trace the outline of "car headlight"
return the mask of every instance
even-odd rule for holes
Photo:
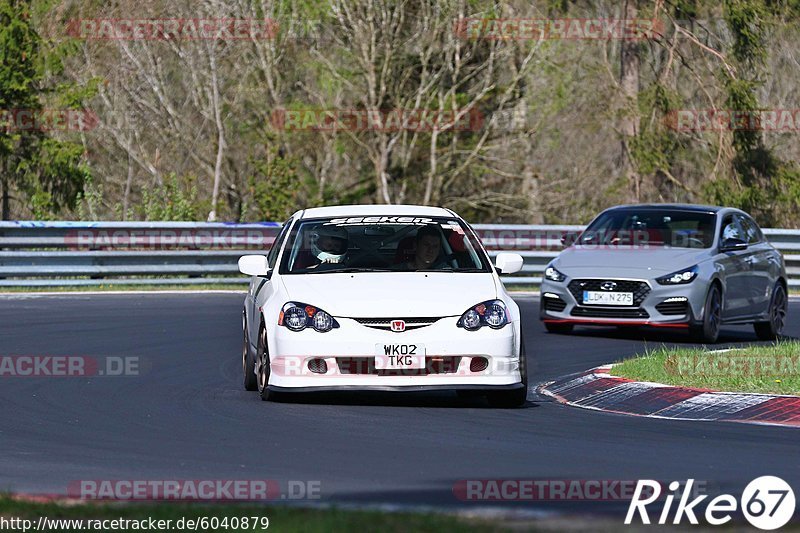
[[[500,300],[490,300],[476,305],[467,310],[458,320],[457,326],[472,331],[478,330],[483,326],[487,326],[494,329],[500,329],[510,322],[508,311],[504,303]]]
[[[692,282],[697,276],[699,270],[696,264],[695,266],[675,272],[669,275],[658,278],[655,280],[662,285],[673,285],[686,284]]]
[[[561,282],[565,280],[566,276],[555,268],[549,265],[545,270],[545,277],[549,280],[557,282]]]
[[[282,308],[279,316],[278,325],[286,327],[292,331],[301,331],[307,327],[310,327],[319,332],[326,332],[339,327],[338,322],[328,313],[314,306],[297,302],[287,302]]]

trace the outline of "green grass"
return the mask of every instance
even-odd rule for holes
[[[788,341],[769,345],[759,345],[717,353],[702,349],[690,348],[671,349],[663,347],[648,352],[642,356],[627,360],[613,367],[611,373],[616,376],[637,380],[722,391],[800,395],[800,341]]]
[[[516,292],[539,292],[540,286],[531,284],[512,284],[508,285],[505,285],[506,290],[511,293]]]
[[[268,531],[287,532],[305,532],[370,531],[393,532],[416,531],[437,533],[452,532],[483,532],[506,531],[503,527],[484,520],[471,519],[442,514],[401,512],[385,512],[365,510],[314,509],[284,506],[262,506],[252,505],[163,503],[143,504],[97,504],[89,503],[73,505],[16,501],[6,496],[0,496],[0,517],[29,519],[37,524],[39,517],[69,519],[136,519],[173,520],[173,530],[178,531],[174,525],[181,518],[188,519],[238,517],[267,517],[269,521]],[[215,530],[209,527],[198,531],[236,531],[237,529],[219,527]],[[73,531],[76,529],[62,528],[49,531]],[[266,531],[259,528],[253,529],[252,522],[248,531]],[[122,531],[134,529],[116,529]]]

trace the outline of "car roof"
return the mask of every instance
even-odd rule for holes
[[[625,204],[612,207],[607,210],[644,209],[653,209],[676,210],[701,212],[710,213],[717,213],[725,210],[734,209],[720,206],[716,206],[695,204],[671,203],[650,203],[646,204]]]
[[[361,216],[391,216],[452,217],[454,214],[445,208],[428,206],[395,204],[379,204],[377,205],[349,205],[331,206],[310,208],[303,211],[301,218],[305,219],[326,217]]]

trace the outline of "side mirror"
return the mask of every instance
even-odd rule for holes
[[[568,231],[562,235],[560,241],[563,247],[567,248],[571,246],[577,242],[581,234],[573,231]]]
[[[239,271],[243,274],[251,276],[266,276],[269,272],[267,257],[263,255],[246,255],[239,258],[238,263]]]
[[[739,251],[747,249],[748,245],[745,241],[739,239],[733,238],[729,238],[724,240],[720,246],[720,252],[724,252]]]
[[[501,252],[496,256],[495,265],[498,271],[502,274],[513,274],[518,272],[522,269],[524,261],[521,255],[514,253]]]

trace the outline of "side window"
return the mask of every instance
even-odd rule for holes
[[[274,269],[280,249],[285,239],[292,224],[292,219],[290,219],[285,223],[283,225],[281,231],[280,231],[268,253],[268,266],[270,269]]]
[[[738,239],[746,242],[746,238],[743,232],[733,215],[729,215],[724,218],[722,226],[721,241],[728,239]]]
[[[751,218],[744,216],[737,216],[742,226],[747,237],[746,241],[750,244],[756,244],[763,241],[763,235],[756,223]]]

